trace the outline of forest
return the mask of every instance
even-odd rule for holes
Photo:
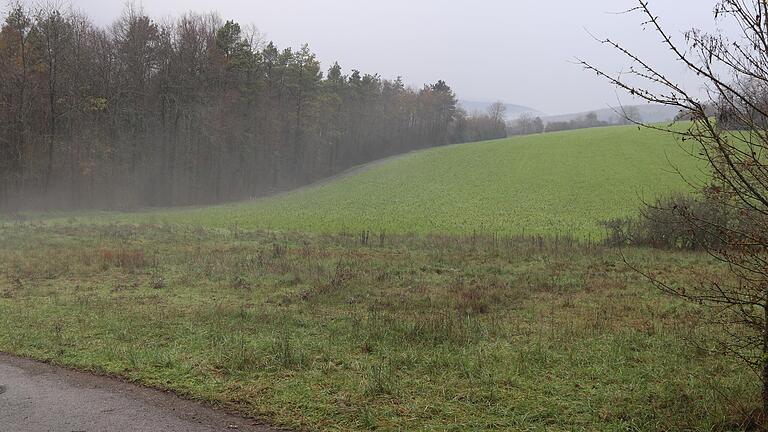
[[[457,104],[456,95],[447,83],[440,80],[414,90],[400,78],[392,80],[355,70],[345,73],[337,62],[326,71],[306,44],[299,49],[281,48],[264,40],[255,29],[221,19],[218,15],[189,13],[169,22],[156,22],[130,3],[112,25],[102,29],[85,15],[50,4],[30,10],[18,4],[7,12],[0,36],[0,210],[97,208],[124,209],[140,207],[204,204],[251,198],[303,185],[361,163],[415,149],[504,136],[503,118],[484,113],[469,116]]]

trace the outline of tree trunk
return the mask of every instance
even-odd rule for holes
[[[766,297],[764,306],[763,343],[762,370],[762,403],[764,415],[768,415],[768,290],[766,290]]]

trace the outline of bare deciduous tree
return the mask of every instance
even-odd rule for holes
[[[504,123],[506,119],[506,115],[507,107],[502,101],[498,101],[491,104],[488,108],[488,114],[494,122]]]
[[[703,282],[695,288],[653,279],[657,286],[670,293],[709,307],[711,323],[720,324],[724,331],[719,339],[721,351],[742,359],[756,371],[763,384],[762,404],[764,412],[768,413],[768,162],[766,153],[768,147],[768,3],[764,0],[719,0],[714,10],[715,22],[736,29],[735,35],[720,31],[711,33],[695,30],[687,31],[683,42],[675,40],[644,0],[627,13],[639,13],[643,18],[643,25],[654,32],[676,60],[701,80],[706,91],[699,93],[670,78],[651,62],[643,59],[616,41],[605,39],[602,43],[624,54],[633,64],[628,71],[615,75],[589,62],[581,61],[583,66],[633,95],[648,101],[678,108],[691,122],[667,126],[649,125],[644,126],[669,132],[687,143],[695,143],[695,155],[707,161],[712,173],[712,184],[706,186],[707,193],[732,216],[726,221],[696,215],[683,208],[672,209],[685,217],[692,228],[703,230],[719,240],[702,246],[713,256],[727,265],[734,277],[730,282]]]

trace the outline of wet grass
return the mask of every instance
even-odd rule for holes
[[[303,430],[734,430],[755,406],[759,394],[755,378],[739,364],[694,348],[686,339],[707,340],[707,331],[699,324],[700,310],[660,294],[620,261],[615,250],[563,240],[517,237],[437,236],[316,235],[161,225],[103,225],[99,226],[8,224],[0,226],[0,350],[69,366],[116,375],[238,410],[276,424]],[[625,251],[630,259],[684,284],[719,270],[704,256],[637,249]]]

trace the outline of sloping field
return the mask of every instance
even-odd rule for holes
[[[715,355],[701,347],[716,347],[721,330],[705,324],[708,310],[659,293],[610,247],[527,237],[387,235],[382,241],[360,242],[354,230],[415,232],[574,233],[585,236],[601,234],[597,220],[637,212],[641,197],[686,188],[667,158],[693,177],[701,177],[694,160],[669,137],[631,128],[610,128],[440,148],[372,164],[328,182],[264,200],[234,205],[125,214],[86,214],[69,223],[70,215],[48,224],[0,224],[0,351],[118,377],[204,401],[295,431],[485,431],[612,431],[745,430],[745,418],[759,409],[759,380],[735,358]],[[627,247],[622,258],[663,280],[683,286],[729,279],[728,269],[706,254]],[[165,221],[193,225],[105,224],[110,221],[140,222]],[[285,231],[342,231],[352,234],[330,235]],[[237,223],[243,230],[225,229]]]
[[[522,137],[496,141],[449,146],[407,155],[378,164],[331,182],[257,201],[198,209],[158,211],[120,216],[131,222],[167,222],[227,228],[234,225],[247,229],[256,228],[330,233],[337,232],[435,233],[568,234],[583,237],[602,236],[600,221],[636,213],[642,202],[662,193],[691,189],[674,169],[694,180],[704,178],[701,164],[670,136],[634,127],[613,127]]]

